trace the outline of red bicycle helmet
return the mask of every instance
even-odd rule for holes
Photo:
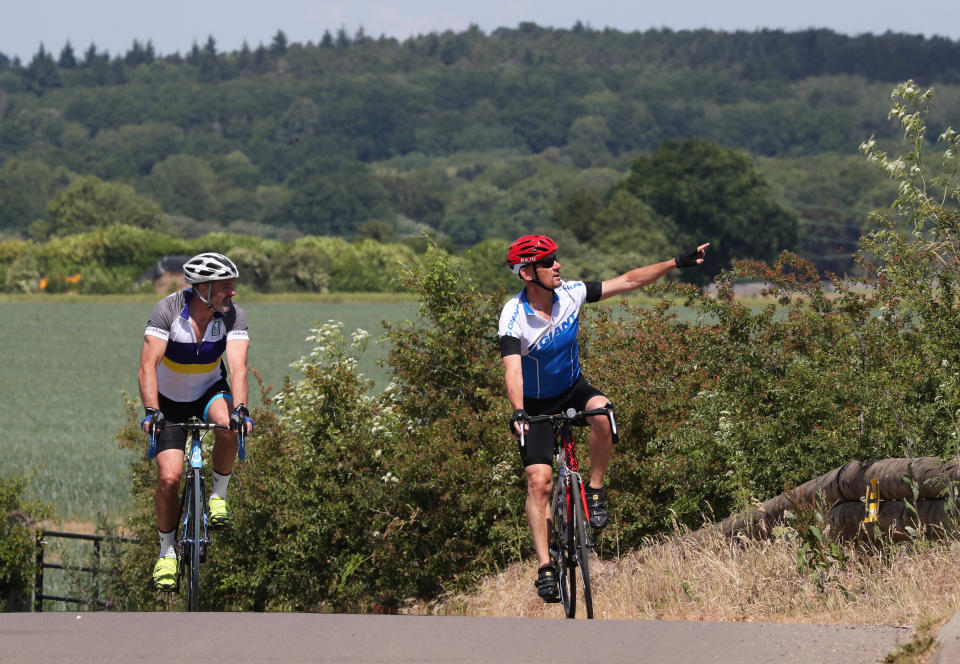
[[[510,245],[507,254],[506,265],[518,276],[520,268],[524,265],[538,261],[557,251],[558,245],[550,238],[543,235],[528,235],[520,238]]]

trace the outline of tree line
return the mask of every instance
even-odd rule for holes
[[[881,178],[847,159],[861,136],[878,126],[881,141],[896,138],[879,115],[890,79],[906,69],[917,80],[937,83],[947,97],[957,94],[956,42],[894,34],[848,37],[825,30],[736,32],[654,30],[630,33],[581,25],[562,31],[525,23],[486,34],[476,28],[399,40],[336,31],[306,44],[290,43],[281,29],[266,46],[221,52],[212,36],[185,54],[159,55],[150,42],[134,41],[127,53],[110,55],[92,44],[79,54],[69,42],[56,54],[41,47],[28,64],[0,55],[0,233],[43,240],[52,197],[82,176],[128,185],[159,204],[170,225],[191,236],[222,230],[289,239],[303,235],[396,238],[427,231],[459,250],[533,231],[562,232],[556,209],[576,207],[578,198],[604,196],[627,177],[634,160],[676,140],[694,137],[750,155],[772,188],[776,202],[797,216],[798,231],[775,248],[794,250],[825,268],[845,270],[870,205],[888,195]],[[822,188],[822,180],[849,185]],[[658,234],[672,235],[669,223]]]
[[[400,266],[416,263],[430,242],[438,243],[427,227],[398,239],[389,223],[370,221],[359,228],[352,243],[332,232],[286,240],[239,233],[212,232],[187,238],[168,222],[157,202],[128,186],[90,176],[78,178],[54,195],[47,207],[47,219],[35,221],[30,230],[40,241],[20,239],[0,240],[0,287],[9,292],[65,291],[70,285],[83,292],[128,292],[140,284],[138,278],[162,256],[214,250],[230,255],[244,273],[243,285],[259,291],[398,291]],[[771,198],[766,184],[747,155],[696,139],[668,141],[650,155],[635,159],[625,180],[612,179],[600,189],[575,188],[549,210],[554,234],[561,244],[569,272],[583,278],[601,279],[674,255],[677,246],[693,245],[705,236],[712,242],[711,260],[697,276],[705,282],[739,257],[773,258],[780,247],[796,243],[797,216]],[[477,236],[475,245],[465,254],[466,268],[486,292],[518,285],[503,265],[508,239]]]

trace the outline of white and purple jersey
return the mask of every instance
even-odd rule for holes
[[[581,374],[577,339],[580,309],[584,303],[599,301],[602,287],[600,282],[563,282],[554,292],[552,313],[549,321],[539,316],[528,303],[525,289],[508,301],[501,312],[498,331],[501,344],[501,356],[520,353],[524,396],[537,399],[550,398],[561,394],[575,385]]]
[[[189,302],[193,294],[189,288],[165,297],[154,307],[147,324],[145,335],[167,340],[167,347],[157,370],[159,392],[170,400],[178,402],[192,402],[199,398],[218,381],[226,376],[221,361],[228,339],[249,339],[247,316],[243,310],[232,305],[226,314],[215,313],[203,334],[203,338],[198,342],[189,314]]]

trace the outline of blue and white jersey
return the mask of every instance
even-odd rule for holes
[[[198,341],[189,314],[189,302],[193,294],[189,288],[165,297],[154,307],[147,324],[144,336],[153,336],[168,341],[165,353],[157,369],[159,392],[174,402],[191,402],[199,398],[220,379],[226,375],[220,361],[229,339],[249,339],[247,316],[243,310],[233,305],[226,314],[215,313],[203,334],[203,338]]]
[[[579,380],[581,373],[577,340],[580,308],[586,302],[599,300],[600,282],[564,282],[555,290],[551,317],[549,321],[537,315],[527,301],[526,290],[520,292],[506,303],[500,316],[498,332],[501,339],[501,347],[510,346],[510,338],[518,339],[522,368],[524,397],[540,399],[554,397],[568,390]]]

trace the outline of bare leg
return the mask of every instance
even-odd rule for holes
[[[612,451],[612,434],[609,421],[606,416],[596,416],[589,418],[591,427],[589,443],[591,462],[589,486],[599,489],[603,487],[603,481],[605,473],[609,465]],[[591,398],[586,405],[586,409],[602,408],[609,401],[605,396],[599,395]]]
[[[551,518],[549,501],[552,484],[552,466],[545,464],[533,464],[525,468],[528,492],[525,507],[525,511],[539,566],[550,564],[549,547],[549,523]]]
[[[181,477],[183,472],[184,451],[175,449],[168,449],[157,453],[158,477],[158,482],[155,494],[155,501],[158,529],[164,532],[169,532],[175,529],[178,509],[178,497]]]

